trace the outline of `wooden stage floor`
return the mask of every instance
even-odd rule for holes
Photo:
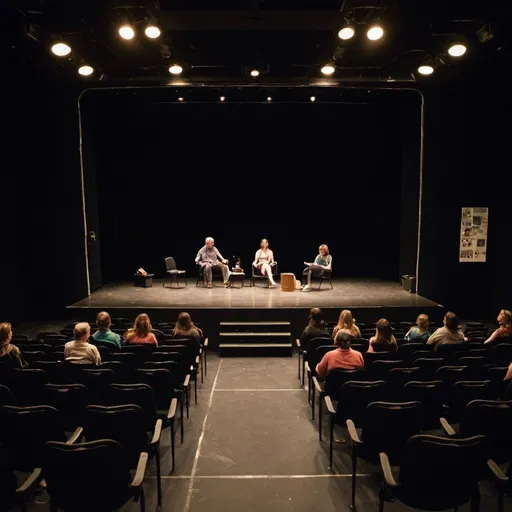
[[[212,289],[195,286],[195,279],[188,279],[188,286],[180,289],[161,286],[164,280],[154,279],[152,288],[137,288],[130,282],[108,284],[95,291],[89,296],[70,306],[70,308],[122,308],[179,309],[190,310],[213,309],[308,309],[312,307],[335,308],[434,308],[440,305],[424,297],[404,291],[399,283],[374,279],[343,279],[333,280],[334,290],[330,289],[328,283],[323,283],[321,290],[308,292],[283,292],[279,288],[269,289],[260,284],[255,287],[232,288],[226,289],[219,283]]]

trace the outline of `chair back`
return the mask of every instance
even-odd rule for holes
[[[394,367],[389,370],[386,380],[390,385],[393,391],[393,396],[398,396],[402,394],[403,388],[405,384],[411,381],[415,381],[419,379],[420,375],[420,367]]]
[[[155,396],[155,400],[157,409],[167,411],[174,396],[174,385],[175,379],[171,372],[165,369],[151,369],[146,368],[135,370],[134,377],[135,382],[147,384],[153,389]]]
[[[177,267],[175,261],[173,257],[166,257],[165,260],[166,271],[168,272],[173,270],[177,270]]]
[[[393,369],[403,367],[404,365],[404,361],[395,359],[387,359],[381,360],[379,359],[374,361],[371,365],[369,369],[371,377],[377,380],[387,380],[389,372]]]
[[[425,428],[439,428],[439,419],[442,415],[441,413],[444,395],[444,386],[442,381],[438,380],[436,381],[410,381],[405,384],[402,393],[402,399],[409,401],[417,401],[423,404],[424,410]]]
[[[62,509],[83,512],[97,510],[114,510],[119,508],[127,502],[133,494],[130,490],[130,466],[126,451],[117,441],[110,439],[104,439],[85,443],[68,445],[62,442],[50,442],[46,445],[43,464],[42,468],[47,486],[47,491],[54,506]]]
[[[509,365],[512,361],[512,344],[508,343],[500,343],[490,349],[489,357],[491,363],[501,365]]]
[[[419,401],[396,403],[379,401],[370,403],[366,409],[366,414],[362,423],[362,431],[361,436],[363,443],[364,458],[379,462],[379,453],[383,452],[387,454],[392,464],[396,464],[400,461],[406,442],[414,435],[420,433],[424,423],[423,417],[424,407]]]
[[[57,409],[60,423],[65,431],[69,432],[73,431],[78,427],[83,425],[84,414],[88,399],[88,389],[84,386],[80,384],[45,384],[46,394],[45,404],[49,405]]]
[[[13,369],[9,377],[9,387],[14,395],[18,404],[26,406],[37,405],[44,404],[45,386],[49,381],[48,375],[43,370],[37,369]]]
[[[6,386],[4,385],[0,385],[0,407],[6,405],[16,405],[16,401],[14,396],[10,389]]]
[[[89,404],[104,404],[108,399],[108,393],[110,384],[114,383],[116,379],[116,373],[111,369],[89,369],[81,371],[80,382],[86,386],[89,391]]]
[[[508,366],[495,366],[489,365],[484,368],[483,376],[485,380],[489,380],[491,389],[490,392],[492,398],[504,398],[508,384],[504,379],[508,371]]]
[[[339,398],[337,403],[336,420],[336,424],[344,424],[346,419],[350,419],[354,422],[356,426],[360,426],[365,416],[367,407],[371,402],[384,401],[387,397],[387,385],[385,381],[349,381],[342,385],[339,394]]]
[[[404,359],[411,360],[412,354],[415,352],[424,350],[426,346],[424,343],[416,342],[406,342],[399,346],[399,356]]]
[[[468,367],[464,366],[456,365],[446,365],[440,367],[436,372],[435,378],[442,381],[446,389],[450,390],[456,382],[460,381],[467,380],[469,375]]]
[[[301,340],[304,350],[306,350],[308,354],[307,357],[308,362],[314,360],[315,356],[315,352],[318,347],[323,346],[333,345],[333,341],[332,338],[326,335],[321,337],[314,337],[312,338],[305,334]]]
[[[368,372],[363,369],[341,369],[337,368],[329,372],[325,380],[325,394],[331,397],[335,400],[338,400],[339,395],[341,388],[346,382],[353,381],[361,381],[366,379]]]
[[[440,358],[427,357],[425,358],[420,358],[413,361],[412,365],[420,368],[420,372],[423,380],[434,380],[437,371],[444,363],[444,359]]]
[[[407,504],[412,507],[424,510],[446,510],[455,508],[467,502],[477,491],[478,481],[486,467],[487,453],[487,445],[485,436],[480,435],[472,437],[457,439],[428,435],[415,435],[408,440],[402,457],[398,482],[400,486],[400,498]]]
[[[445,404],[450,407],[449,416],[450,420],[454,422],[458,422],[463,414],[464,410],[469,402],[479,399],[485,399],[489,398],[490,388],[490,381],[459,381],[454,384],[448,395],[445,399]]]
[[[58,410],[53,407],[45,406],[19,407],[15,406],[2,406],[0,410],[0,441],[7,447],[16,470],[29,472],[37,467],[41,467],[43,450],[46,442],[51,440],[66,441],[65,433],[59,422]]]
[[[156,416],[156,411],[155,394],[153,390],[149,385],[140,383],[134,384],[121,384],[115,383],[110,385],[110,390],[109,395],[111,405],[119,405],[134,404],[140,407],[144,413],[145,421],[145,427],[147,433],[153,431],[157,417]]]

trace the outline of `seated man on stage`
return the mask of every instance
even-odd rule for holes
[[[311,289],[311,279],[312,275],[318,276],[323,275],[324,272],[332,270],[332,257],[329,253],[328,245],[322,244],[319,248],[319,253],[315,259],[313,263],[303,262],[307,267],[304,271],[303,275],[307,275],[307,284],[300,290],[304,292],[309,292]]]
[[[224,259],[218,250],[214,245],[214,239],[208,236],[205,241],[205,245],[199,251],[195,259],[196,264],[198,264],[202,267],[205,283],[208,288],[212,288],[212,267],[219,268],[222,272],[225,288],[230,286],[230,272],[227,264],[228,260]]]

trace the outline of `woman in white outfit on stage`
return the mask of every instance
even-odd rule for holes
[[[268,277],[269,281],[269,287],[274,288],[277,286],[272,274],[272,268],[271,266],[274,262],[274,258],[272,250],[269,249],[269,244],[267,239],[262,239],[260,243],[260,249],[256,252],[254,261],[253,266],[263,275]]]

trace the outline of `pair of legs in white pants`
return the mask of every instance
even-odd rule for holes
[[[267,263],[263,263],[259,268],[260,272],[268,277],[270,285],[272,287],[276,286],[276,283],[273,278],[271,265]]]

